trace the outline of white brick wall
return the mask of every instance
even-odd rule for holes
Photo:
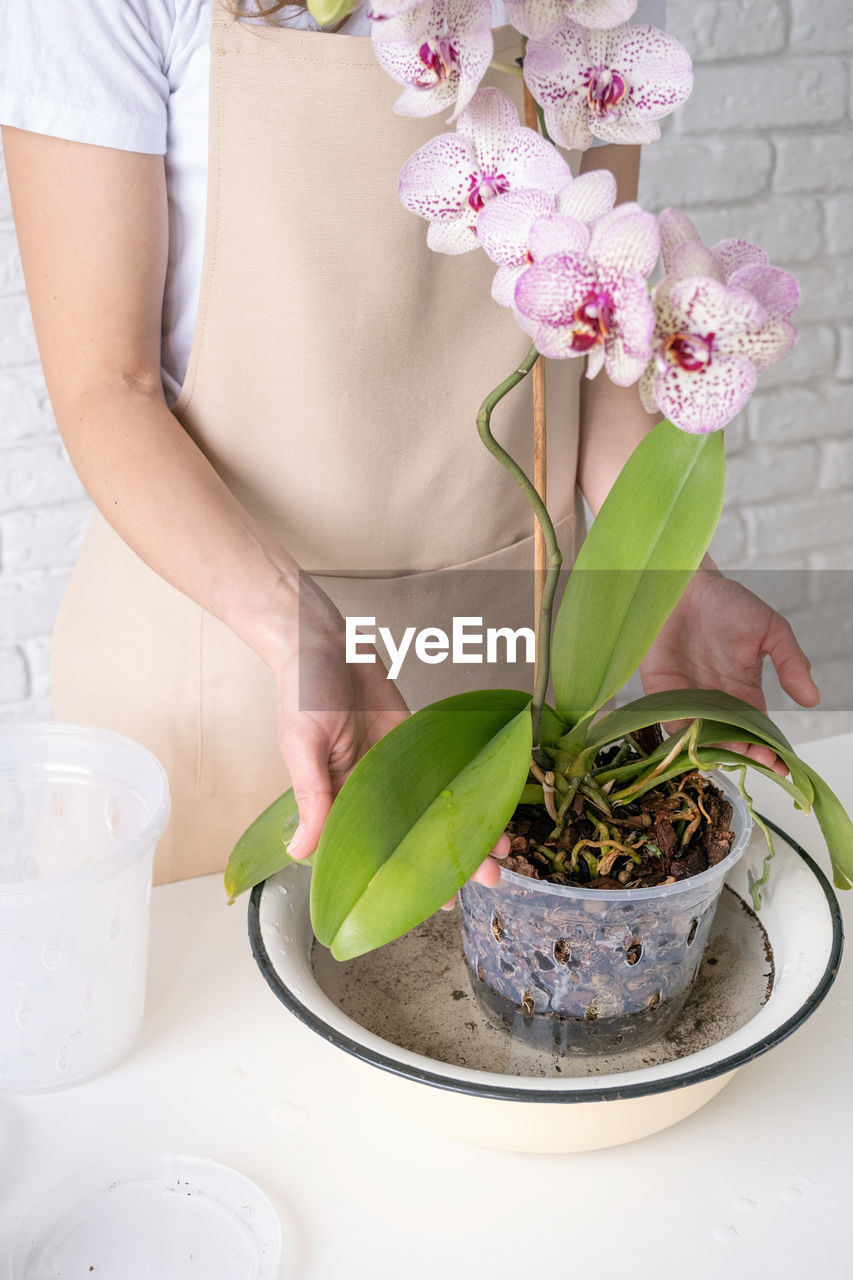
[[[673,204],[689,212],[709,240],[734,234],[761,242],[779,264],[794,270],[801,281],[800,341],[793,356],[765,376],[748,409],[727,433],[730,489],[714,552],[729,567],[779,569],[778,592],[796,611],[835,709],[821,714],[789,713],[787,727],[800,738],[853,726],[853,674],[847,618],[853,614],[853,573],[817,573],[853,569],[853,131],[851,124],[853,5],[845,0],[669,0],[669,29],[685,43],[696,61],[696,87],[690,102],[665,125],[663,141],[646,149],[640,197],[649,209]],[[49,713],[47,678],[50,628],[84,526],[88,505],[57,438],[42,380],[22,282],[6,186],[0,179],[0,721]],[[831,583],[832,619],[821,596]]]

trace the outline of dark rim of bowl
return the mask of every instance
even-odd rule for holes
[[[256,885],[251,893],[248,912],[248,931],[253,956],[268,985],[281,1002],[306,1026],[337,1047],[372,1066],[417,1083],[477,1097],[522,1103],[547,1103],[560,1104],[618,1100],[643,1097],[703,1082],[733,1071],[752,1061],[783,1041],[808,1019],[824,999],[838,972],[843,946],[843,927],[838,901],[825,874],[805,850],[771,820],[763,818],[768,827],[785,840],[806,864],[823,890],[829,908],[833,934],[831,950],[825,969],[814,989],[797,1012],[765,1039],[716,1063],[660,1080],[651,1080],[629,1085],[580,1090],[576,1089],[543,1090],[483,1083],[442,1075],[404,1063],[361,1044],[333,1027],[296,997],[278,975],[265,948],[260,928],[260,904],[265,882]]]

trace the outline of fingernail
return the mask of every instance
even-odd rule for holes
[[[304,836],[305,830],[304,824],[300,821],[287,847],[287,852],[292,855],[293,852],[301,842]]]

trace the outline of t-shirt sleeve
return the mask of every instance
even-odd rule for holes
[[[69,140],[162,155],[166,149],[169,85],[165,64],[174,11],[174,0],[0,0],[0,123]]]

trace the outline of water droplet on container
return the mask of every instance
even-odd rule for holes
[[[288,896],[288,889],[286,885],[278,884],[278,890],[282,896]]]
[[[791,1203],[797,1202],[803,1198],[803,1193],[801,1189],[793,1186],[783,1186],[779,1192],[779,1197],[784,1201]]]
[[[80,1004],[81,1012],[87,1014],[92,1011],[93,1003],[93,988],[91,984],[87,983],[83,989]]]
[[[62,1073],[67,1072],[69,1067],[66,1048],[64,1045],[56,1056],[56,1070]]]
[[[731,1243],[739,1238],[739,1233],[736,1228],[727,1224],[714,1228],[713,1233],[714,1238],[722,1243]]]
[[[757,1207],[757,1202],[749,1198],[743,1197],[734,1198],[733,1206],[738,1213],[754,1213]]]
[[[42,962],[45,968],[49,970],[55,969],[59,965],[61,958],[61,949],[60,944],[53,940],[48,940],[43,945],[41,955]]]
[[[60,788],[56,785],[51,792],[49,800],[49,811],[53,817],[58,818],[62,817],[65,809],[63,796]]]

